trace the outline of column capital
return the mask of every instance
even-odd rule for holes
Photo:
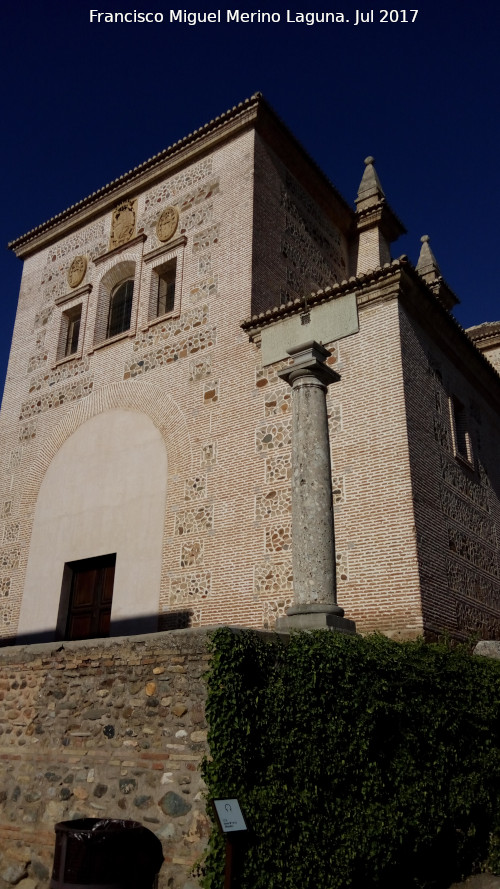
[[[323,345],[311,340],[288,350],[288,354],[292,357],[293,363],[277,373],[279,377],[292,386],[296,380],[302,377],[313,377],[326,387],[331,384],[340,380],[340,375],[326,364],[326,360],[331,354]]]

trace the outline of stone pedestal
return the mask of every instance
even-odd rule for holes
[[[330,453],[326,400],[327,385],[339,380],[340,376],[324,363],[330,354],[324,347],[315,342],[309,342],[289,351],[294,363],[278,374],[292,387],[292,527],[294,603],[277,625],[279,630],[328,628],[347,633],[355,633],[355,622],[344,618],[344,610],[337,604],[335,550]]]

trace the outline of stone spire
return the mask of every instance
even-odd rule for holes
[[[357,227],[358,233],[357,254],[355,260],[356,275],[359,275],[380,267],[391,261],[390,244],[406,231],[402,224],[387,203],[384,191],[374,166],[374,159],[371,155],[364,160],[365,168],[358,191],[356,202]]]
[[[437,261],[430,246],[430,239],[428,235],[423,235],[421,238],[422,245],[419,258],[416,267],[416,269],[426,282],[430,284],[442,277]]]
[[[419,258],[416,267],[417,271],[442,304],[447,310],[451,310],[459,301],[459,300],[443,279],[439,266],[430,245],[430,239],[428,235],[422,235],[421,240],[422,245]]]
[[[365,169],[360,184],[356,201],[358,211],[374,206],[380,201],[386,197],[374,166],[374,159],[371,155],[364,159]]]

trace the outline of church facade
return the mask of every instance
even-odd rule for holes
[[[391,259],[390,245],[405,230],[386,200],[371,157],[366,159],[355,210],[344,200],[258,94],[9,245],[25,263],[0,423],[3,460],[0,495],[0,633],[5,642],[87,638],[222,624],[273,628],[293,602],[291,503],[291,391],[279,374],[289,362],[288,348],[301,342],[320,341],[331,353],[326,363],[340,375],[327,394],[334,508],[338,601],[361,632],[378,630],[400,639],[446,632],[457,638],[500,636],[499,530],[500,338],[498,324],[483,324],[466,333],[451,315],[456,298],[443,279],[425,236],[416,268],[405,258]]]

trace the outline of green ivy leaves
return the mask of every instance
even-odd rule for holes
[[[484,862],[491,844],[491,865],[497,868],[500,857],[498,836],[500,775],[500,664],[461,651],[418,643],[396,643],[384,637],[351,637],[326,631],[293,634],[289,639],[264,637],[256,633],[220,629],[212,637],[212,662],[209,676],[207,710],[211,756],[202,768],[210,797],[238,797],[251,828],[236,882],[241,889],[387,889],[444,887]],[[203,884],[207,889],[223,886],[224,843],[214,831],[205,865]]]

